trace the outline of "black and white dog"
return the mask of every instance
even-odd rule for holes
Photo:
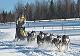
[[[43,42],[44,44],[44,37],[45,35],[41,30],[38,36],[37,34],[37,43],[39,47]]]
[[[51,43],[55,45],[59,50],[59,51],[63,51],[68,49],[68,46],[70,42],[69,36],[65,35],[61,35],[63,36],[57,36],[57,38],[53,38],[52,42]],[[66,48],[66,49],[65,50],[65,48]]]
[[[61,36],[56,36],[58,37],[53,38],[51,43],[55,45],[58,49],[60,48],[61,40]]]
[[[36,36],[36,32],[34,31],[33,30],[30,34],[28,31],[27,36],[27,41],[30,42],[35,40]]]
[[[62,38],[62,49],[60,50],[64,51],[62,50],[68,50],[69,45],[70,41],[69,36],[65,35],[63,35]],[[65,49],[65,48],[66,48],[67,49]]]

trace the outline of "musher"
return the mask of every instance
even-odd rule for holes
[[[25,30],[25,24],[26,18],[24,16],[23,14],[21,18],[20,16],[16,23],[16,37],[14,38],[23,39],[27,36],[27,32]]]

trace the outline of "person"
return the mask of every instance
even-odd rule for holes
[[[25,18],[23,14],[22,17],[18,17],[18,19],[16,25],[16,32],[17,38],[22,39],[27,36],[27,32],[25,30],[25,25],[24,27],[25,22]]]

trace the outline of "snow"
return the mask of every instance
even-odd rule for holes
[[[6,41],[10,40],[10,41],[14,39],[15,37],[16,29],[14,28],[10,28],[12,29],[0,29],[0,31],[3,35],[0,36],[0,40],[4,41],[5,39]],[[11,37],[12,37],[12,38],[11,39]]]
[[[0,56],[6,56],[4,55],[9,56],[27,56],[25,55],[24,54],[19,52],[18,54],[17,52],[15,53],[16,50],[14,49],[10,49],[12,50],[8,49],[6,50],[0,50]]]
[[[45,43],[39,47],[38,46],[36,42],[37,41],[30,42],[32,43],[27,43],[26,39],[25,41],[19,41],[17,42],[13,41],[15,37],[16,30],[15,25],[15,23],[14,23],[10,26],[9,24],[8,26],[9,23],[6,25],[6,28],[5,27],[5,25],[0,25],[0,56],[80,56],[80,35],[73,35],[76,34],[80,34],[80,26],[73,26],[75,27],[74,30],[72,26],[65,26],[63,30],[62,31],[62,26],[52,27],[44,27],[44,30],[43,27],[34,27],[26,28],[26,31],[32,31],[33,30],[38,31],[42,31],[55,34],[58,35],[56,34],[61,34],[59,35],[63,34],[72,35],[70,36],[69,36],[71,41],[70,42],[68,51],[64,52],[59,52],[55,46],[56,45],[50,45],[52,44]],[[47,26],[48,24],[47,23],[49,22],[46,22]],[[80,23],[78,22],[77,22],[78,24]],[[76,24],[75,21],[74,23]],[[67,25],[67,22],[66,23]]]

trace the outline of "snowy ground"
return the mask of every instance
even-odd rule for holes
[[[1,25],[3,28],[1,28],[0,31],[0,56],[80,56],[80,35],[78,35],[70,36],[71,42],[69,46],[69,47],[68,51],[64,52],[58,52],[57,47],[56,49],[53,45],[49,44],[45,44],[44,42],[43,46],[40,46],[39,49],[36,43],[36,41],[35,41],[31,43],[27,43],[27,41],[21,41],[15,42],[13,41],[15,37],[15,33],[16,29],[15,28],[15,24],[13,28],[12,26],[14,25],[10,26],[12,27],[6,26],[8,28],[4,28],[5,27]],[[31,31],[31,29],[34,30],[39,31],[40,30],[46,32],[57,34],[69,34],[67,35],[75,34],[79,34],[80,32],[80,30],[79,29],[75,30],[71,29],[72,30],[63,30],[63,31],[59,29],[60,30],[53,30],[49,28],[44,28],[46,29],[40,28],[36,28],[32,27],[34,28],[26,28],[26,30]]]

